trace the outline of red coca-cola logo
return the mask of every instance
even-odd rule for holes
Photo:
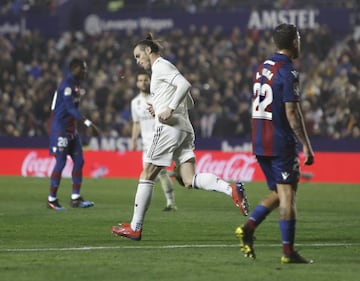
[[[225,180],[232,181],[252,181],[254,177],[256,160],[254,156],[241,153],[237,154],[230,154],[231,157],[228,159],[213,159],[214,155],[211,153],[206,153],[198,158],[196,168],[197,173],[205,172],[212,173]],[[224,154],[221,155],[224,156]]]
[[[45,177],[49,177],[51,174],[55,164],[55,158],[50,156],[44,157],[40,157],[37,152],[32,151],[27,154],[22,163],[21,168],[21,172],[22,176]],[[73,163],[71,159],[68,159],[65,166],[63,170],[62,177],[71,177],[72,167],[73,169]]]

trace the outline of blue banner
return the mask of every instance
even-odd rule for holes
[[[88,12],[85,8],[80,9],[76,7],[67,7],[67,9],[60,10],[54,15],[28,15],[20,17],[9,16],[0,18],[0,34],[15,33],[22,32],[28,29],[33,30],[37,30],[45,36],[52,37],[56,37],[65,31],[69,31],[81,30],[89,34],[96,34],[105,31],[123,32],[130,30],[137,32],[144,30],[152,30],[159,32],[180,28],[186,32],[192,26],[199,28],[206,25],[210,30],[221,26],[223,31],[228,32],[237,26],[243,30],[254,28],[260,30],[272,29],[279,24],[283,22],[292,23],[296,24],[300,30],[313,29],[323,25],[327,26],[335,33],[344,34],[351,31],[350,14],[350,10],[341,8],[313,9],[259,10],[242,10],[231,12],[223,12],[219,13],[211,12],[195,13],[197,14],[169,12],[165,13],[147,12],[130,13],[120,12],[114,13],[92,14]]]

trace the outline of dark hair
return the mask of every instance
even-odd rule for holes
[[[151,74],[147,71],[143,69],[142,69],[138,71],[137,70],[136,77],[138,77],[140,75],[146,75],[150,77],[151,77]]]
[[[69,66],[69,67],[71,71],[75,68],[79,66],[82,67],[84,65],[84,61],[80,59],[76,58],[75,58],[71,60]]]
[[[142,50],[146,48],[144,47],[150,47],[151,51],[151,52],[155,53],[159,53],[162,48],[162,47],[158,41],[153,39],[153,37],[151,33],[148,33],[145,39],[141,40],[136,43],[135,44],[133,48],[140,46]]]
[[[293,41],[297,38],[297,34],[298,30],[296,26],[292,24],[288,24],[284,23],[279,25],[278,25],[273,32],[272,36],[275,44],[278,49],[291,49],[293,45]]]

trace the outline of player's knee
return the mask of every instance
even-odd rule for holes
[[[159,177],[163,177],[167,176],[167,172],[166,169],[161,169],[159,173]]]
[[[85,163],[84,158],[77,158],[79,159],[75,159],[74,162],[74,168],[78,170],[82,169]]]
[[[64,170],[62,169],[65,167],[66,161],[66,157],[65,159],[61,157],[62,158],[58,157],[56,159],[56,163],[54,169],[58,171]]]

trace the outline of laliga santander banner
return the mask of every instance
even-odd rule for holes
[[[265,179],[252,153],[234,152],[208,151],[197,151],[196,154],[197,159],[196,172],[211,172],[224,179],[230,181],[235,181],[240,180],[245,182],[254,181],[264,181]],[[83,173],[84,177],[88,177],[97,178],[102,177],[125,178],[138,178],[142,168],[142,152],[138,151],[115,152],[113,151],[84,151],[85,163]],[[338,153],[318,152],[316,155],[316,161],[314,165],[310,166],[301,165],[302,176],[302,180],[310,180],[316,182],[343,183],[360,183],[360,173],[354,171],[360,159],[360,153]],[[55,158],[50,156],[47,149],[0,149],[0,155],[2,160],[0,163],[0,175],[32,177],[49,177],[55,164]],[[71,159],[69,158],[63,171],[63,177],[71,177],[71,173],[73,165]]]

